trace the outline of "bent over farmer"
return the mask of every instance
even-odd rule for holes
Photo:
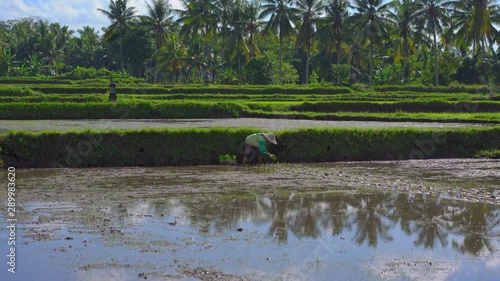
[[[252,160],[257,154],[257,159],[259,164],[262,163],[263,156],[266,156],[272,159],[273,155],[266,150],[267,141],[276,145],[277,144],[275,135],[272,133],[255,133],[246,137],[245,142],[245,149],[243,158],[242,163],[244,166],[247,162],[249,156],[252,156]]]

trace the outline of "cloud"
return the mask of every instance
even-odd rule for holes
[[[494,270],[500,269],[500,257],[492,257],[488,259],[486,263],[486,267],[489,269]]]
[[[27,17],[34,17],[51,22],[58,22],[62,25],[66,25],[75,31],[87,25],[93,27],[97,30],[110,25],[110,21],[98,9],[108,10],[109,1],[97,0],[0,0],[0,11],[9,11],[6,13],[0,13],[0,21],[5,21],[11,19],[17,19]],[[137,11],[137,15],[142,15],[146,13],[146,7],[145,0],[129,0],[129,6],[135,7]],[[170,0],[173,9],[181,8],[180,0]]]

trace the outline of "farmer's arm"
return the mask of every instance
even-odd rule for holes
[[[266,149],[266,141],[259,141],[259,149],[262,155],[270,156],[270,154]]]

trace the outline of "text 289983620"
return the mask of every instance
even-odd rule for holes
[[[12,273],[16,273],[16,224],[17,220],[16,215],[16,194],[15,171],[15,167],[8,167],[7,199],[7,212],[8,216],[7,221],[8,225],[9,235],[7,243],[9,247],[8,256],[7,254],[8,260],[7,262],[8,266],[8,271]]]

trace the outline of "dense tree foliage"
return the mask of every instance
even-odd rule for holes
[[[100,31],[86,25],[75,32],[59,22],[50,22],[33,17],[0,21],[0,76],[66,75],[84,72],[74,70],[84,68],[98,70],[102,68],[128,75],[145,78],[149,81],[175,83],[313,83],[323,82],[346,83],[346,70],[350,70],[349,83],[386,84],[418,83],[444,85],[456,81],[462,84],[500,82],[500,5],[498,0],[393,0],[389,1],[377,0],[182,0],[183,8],[175,11],[167,0],[147,0],[147,13],[140,16],[127,0],[110,0],[108,7],[98,10],[109,18],[111,24]],[[337,64],[343,67],[342,77],[338,77]],[[109,73],[109,71],[91,71],[86,73]]]

